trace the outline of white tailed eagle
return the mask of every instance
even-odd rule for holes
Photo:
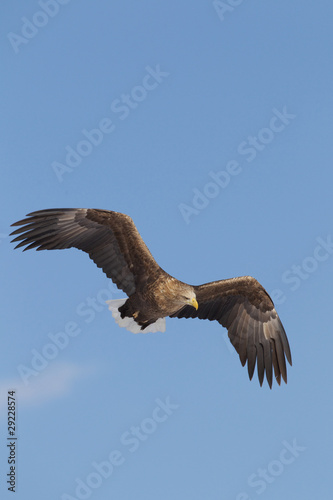
[[[269,295],[256,279],[247,276],[217,281],[197,286],[192,286],[175,279],[163,270],[156,262],[145,244],[131,218],[127,215],[111,211],[95,209],[48,209],[28,214],[27,218],[13,224],[13,226],[22,226],[11,234],[17,235],[13,241],[21,241],[15,248],[26,246],[25,250],[37,247],[37,250],[64,249],[74,247],[88,253],[90,257],[104,272],[129,298],[107,302],[118,324],[135,333],[144,332],[165,331],[165,317],[192,318],[215,320],[228,329],[228,335],[239,356],[243,367],[247,361],[249,378],[252,379],[256,362],[260,385],[262,385],[265,372],[269,386],[272,387],[273,371],[279,385],[282,377],[287,382],[286,358],[292,364],[290,348],[285,331]]]

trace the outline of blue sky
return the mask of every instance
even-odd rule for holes
[[[0,476],[1,498],[11,498],[5,480],[7,472],[7,390],[17,390],[17,499],[115,498],[240,500],[329,497],[332,448],[332,329],[329,315],[332,305],[333,260],[331,139],[332,93],[332,2],[272,1],[180,2],[28,1],[23,4],[6,2],[1,12],[1,113],[2,161],[0,247],[2,263],[0,397],[1,419]],[[106,299],[124,296],[81,251],[15,253],[8,237],[10,224],[33,210],[59,207],[88,207],[108,209],[130,214],[157,262],[172,275],[192,285],[245,274],[255,276],[272,295],[290,341],[294,366],[288,370],[288,385],[259,386],[256,374],[250,383],[220,324],[193,320],[168,320],[166,333],[134,335],[117,326],[104,303]]]

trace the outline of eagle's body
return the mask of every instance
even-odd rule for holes
[[[160,318],[164,318],[179,311],[184,305],[183,296],[188,300],[195,299],[195,295],[193,287],[177,280],[163,271],[153,282],[148,282],[146,286],[138,287],[135,293],[128,298],[125,303],[120,309],[121,313],[126,316],[133,316],[138,324],[142,327],[143,330]]]
[[[285,355],[291,365],[291,356],[288,341],[282,324],[275,310],[273,302],[263,287],[253,278],[248,276],[218,281],[197,286],[192,286],[175,279],[158,266],[129,216],[116,212],[94,209],[49,209],[28,214],[27,218],[12,225],[21,227],[11,234],[19,235],[13,241],[21,241],[16,247],[26,246],[25,250],[37,247],[37,250],[70,248],[75,247],[88,253],[90,257],[118,287],[128,295],[128,299],[121,299],[107,302],[118,324],[134,332],[165,331],[165,317],[194,318],[216,320],[228,329],[229,338],[237,351],[243,366],[247,360],[249,376],[251,380],[257,362],[259,382],[262,386],[265,372],[270,388],[272,384],[272,367],[274,367],[275,377],[279,385],[282,377],[287,382]]]

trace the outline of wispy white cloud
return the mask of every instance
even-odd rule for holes
[[[70,393],[76,382],[95,370],[92,366],[81,366],[69,363],[57,363],[51,365],[37,377],[29,385],[25,385],[20,378],[4,379],[0,380],[0,415],[7,408],[7,394],[9,390],[15,390],[19,407],[26,406],[35,406],[43,404],[50,400],[64,396]]]

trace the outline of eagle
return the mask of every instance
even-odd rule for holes
[[[280,386],[281,378],[287,383],[286,359],[292,365],[289,343],[283,326],[269,295],[259,282],[251,276],[244,276],[216,281],[196,286],[184,283],[171,276],[158,265],[140,235],[131,217],[121,213],[100,209],[66,208],[64,209],[49,209],[33,212],[27,215],[25,219],[16,222],[11,226],[21,226],[10,234],[15,236],[13,242],[21,242],[14,248],[25,247],[24,251],[29,249],[46,250],[76,248],[86,252],[99,268],[126,294],[129,298],[107,301],[113,316],[119,325],[135,333],[165,331],[165,318],[194,318],[216,320],[227,329],[229,338],[239,356],[242,365],[247,364],[249,378],[252,379],[256,363],[260,386],[262,386],[265,375],[270,389],[273,381],[273,368],[276,381]]]

